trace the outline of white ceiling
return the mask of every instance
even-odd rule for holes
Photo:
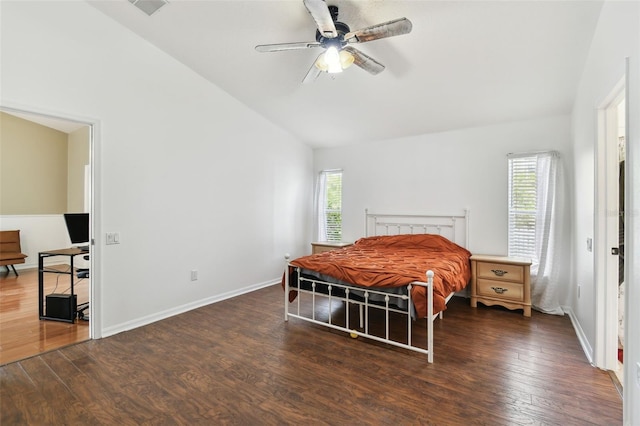
[[[529,1],[327,0],[328,4],[340,7],[339,19],[355,30],[405,16],[414,24],[410,34],[360,44],[355,46],[387,67],[380,75],[373,76],[354,66],[333,78],[324,73],[312,84],[301,84],[302,80],[320,51],[313,49],[267,53],[256,52],[255,45],[315,40],[315,24],[300,0],[229,0],[172,0],[150,17],[125,0],[89,1],[95,7],[206,78],[252,109],[314,148],[359,142],[395,138],[523,119],[570,113],[573,101],[602,3],[598,1]]]

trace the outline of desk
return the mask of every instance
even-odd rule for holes
[[[50,317],[45,316],[44,307],[44,274],[48,273],[65,274],[70,276],[70,293],[72,298],[74,294],[74,260],[75,256],[89,254],[89,250],[82,250],[78,248],[69,248],[65,249],[51,250],[39,252],[38,266],[39,296],[39,319],[62,321],[67,322],[74,322],[75,318],[68,320]],[[46,269],[44,266],[44,259],[55,256],[65,256],[69,258],[70,267],[70,271],[61,271],[53,269]]]

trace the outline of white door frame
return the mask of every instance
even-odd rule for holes
[[[596,154],[595,214],[594,265],[596,304],[596,331],[593,363],[598,367],[607,370],[617,370],[618,320],[618,285],[611,285],[618,282],[618,256],[611,255],[611,248],[619,246],[619,217],[618,202],[619,170],[617,106],[626,95],[625,78],[622,78],[616,85],[598,109],[598,136]]]

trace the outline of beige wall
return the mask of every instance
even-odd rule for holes
[[[84,212],[84,190],[85,166],[89,164],[90,152],[90,128],[87,126],[68,134],[68,167],[67,190],[67,212]]]
[[[82,161],[80,157],[85,156],[84,165],[88,164],[89,140],[86,136],[86,147],[81,148],[79,141],[81,134],[71,137],[64,133],[0,111],[0,215],[61,214],[69,210],[68,199],[74,209],[79,204],[79,211],[83,211],[84,164],[77,183],[76,175]],[[73,179],[73,185],[68,184],[69,179]]]

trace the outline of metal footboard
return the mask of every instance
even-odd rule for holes
[[[406,294],[393,294],[370,288],[355,287],[347,284],[330,283],[319,279],[306,277],[302,275],[300,268],[294,267],[297,273],[295,285],[291,285],[289,256],[285,256],[286,261],[284,298],[285,312],[284,319],[295,318],[348,333],[355,337],[360,336],[377,341],[410,350],[426,354],[429,363],[433,363],[433,322],[437,316],[433,315],[433,279],[434,273],[430,270],[426,272],[426,282],[414,282],[408,285]],[[412,321],[411,308],[413,303],[411,299],[411,290],[412,286],[422,286],[426,288],[427,298],[427,325],[426,348],[415,346],[412,337]],[[390,331],[390,313],[398,314],[406,316],[407,331],[406,342],[393,340]],[[384,312],[384,337],[370,333],[370,317],[369,313],[372,308]],[[328,300],[329,310],[328,321],[316,319],[316,301],[321,297]],[[344,326],[333,321],[333,303],[345,303]],[[360,329],[349,328],[351,322],[349,304],[359,306],[359,321]],[[311,310],[308,316],[302,313],[303,305],[309,302],[302,302],[302,294],[308,294],[311,299]],[[290,304],[289,299],[290,290],[299,292],[295,304]],[[407,309],[397,309],[395,301],[401,301],[406,303]],[[374,295],[379,296],[385,301],[382,303],[370,301]],[[327,291],[320,291],[319,287],[326,288]],[[309,288],[302,288],[305,282]]]

